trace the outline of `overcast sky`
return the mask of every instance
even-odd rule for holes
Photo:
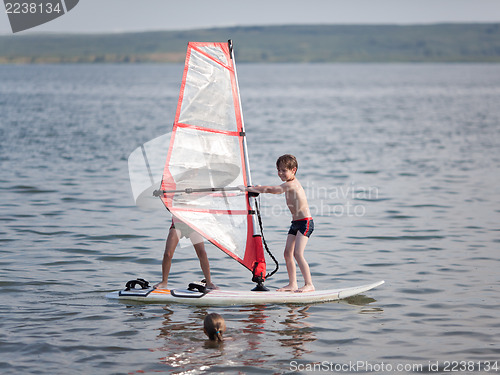
[[[257,25],[295,24],[421,24],[443,22],[500,22],[500,0],[230,0],[80,0],[77,6],[66,14],[50,22],[20,33],[60,32],[65,33],[89,33],[187,29],[213,27]],[[4,7],[0,4],[0,33],[6,34],[12,33]]]

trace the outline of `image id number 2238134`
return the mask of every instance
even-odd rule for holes
[[[13,2],[6,2],[5,5],[7,14],[40,14],[44,13],[47,14],[56,13],[60,13],[64,11],[61,8],[60,3],[53,4],[49,2]]]
[[[470,360],[468,361],[443,361],[440,363],[439,361],[433,362],[431,360],[428,364],[428,371],[431,372],[452,373],[456,372],[469,373],[473,372],[498,373],[500,368],[498,361],[474,361]]]

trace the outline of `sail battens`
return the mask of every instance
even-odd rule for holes
[[[196,129],[195,130],[213,133],[223,134],[229,136],[234,136],[238,137],[240,136],[244,136],[244,133],[243,133],[239,131],[232,131],[216,129],[209,128],[201,126],[199,126],[188,124],[181,123],[177,123],[173,126],[177,127],[184,128]]]

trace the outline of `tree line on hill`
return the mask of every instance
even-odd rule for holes
[[[235,48],[237,62],[292,63],[371,62],[500,62],[500,24],[492,23],[470,24],[449,24],[411,25],[306,25],[235,27],[180,31],[165,31],[112,34],[19,34],[0,36],[0,63],[141,63],[145,62],[172,63],[184,62],[187,41],[225,41],[232,38]]]

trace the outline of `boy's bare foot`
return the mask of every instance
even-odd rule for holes
[[[296,293],[309,292],[315,291],[315,288],[313,284],[307,285],[307,284],[302,287],[298,289],[295,290]]]
[[[153,289],[168,289],[167,282],[162,282],[155,284],[153,287]]]
[[[276,290],[282,292],[291,291],[295,291],[297,289],[297,285],[291,285],[289,284],[281,288],[280,288]]]

